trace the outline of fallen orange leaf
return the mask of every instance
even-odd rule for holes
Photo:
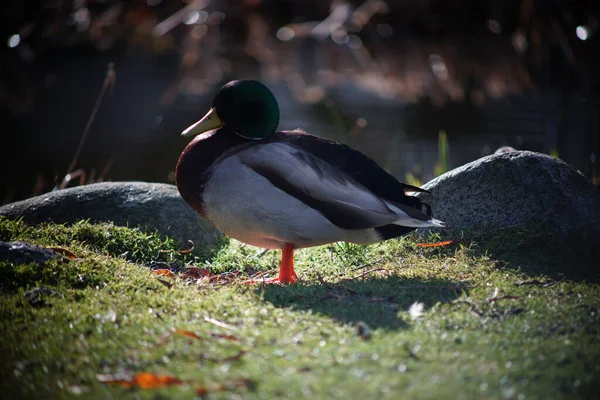
[[[132,376],[127,374],[119,373],[114,375],[108,374],[97,374],[97,379],[104,384],[117,385],[124,387],[138,387],[144,389],[152,389],[175,385],[179,385],[183,383],[179,378],[163,375],[159,375],[148,372],[139,372]]]
[[[179,385],[183,383],[179,378],[173,377],[165,375],[156,375],[152,373],[146,372],[137,373],[134,377],[134,383],[138,386],[143,389],[150,389],[157,388],[174,385]]]
[[[454,240],[448,240],[450,241],[445,241],[433,243],[417,243],[418,246],[423,247],[437,247],[446,246],[451,244],[455,242]]]
[[[193,332],[177,328],[174,332],[177,334],[178,334],[189,337],[195,339],[201,339],[199,336],[194,333]]]
[[[209,393],[208,389],[205,386],[201,386],[196,389],[196,394],[199,396],[203,397],[208,395]]]
[[[151,273],[156,275],[163,276],[174,277],[175,275],[171,270],[167,269],[154,269],[156,270],[152,270]]]
[[[234,336],[229,334],[219,333],[214,332],[209,335],[212,337],[217,338],[234,341],[239,341],[240,339]],[[195,333],[190,331],[177,328],[177,329],[174,330],[174,333],[196,339],[200,340],[202,338],[196,334]]]
[[[180,250],[176,251],[177,253],[182,254],[186,254],[190,253],[195,249],[195,245],[193,241],[189,240],[187,241],[191,244],[191,248],[189,249]],[[161,253],[171,253],[174,251],[170,250],[160,250]]]
[[[47,247],[47,249],[48,249],[64,256],[70,259],[74,259],[73,260],[77,259],[77,256],[69,250],[66,249],[61,247]]]

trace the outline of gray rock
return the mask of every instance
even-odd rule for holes
[[[172,237],[184,248],[189,248],[188,239],[195,243],[198,253],[203,246],[213,248],[221,244],[222,234],[186,204],[179,194],[176,186],[168,184],[139,182],[104,182],[55,191],[0,207],[0,214],[11,219],[22,217],[26,223],[34,224],[49,221],[69,224],[86,218],[93,222],[111,222],[119,226],[139,227],[145,231],[152,232],[156,230],[159,234]]]
[[[588,178],[568,164],[556,158],[544,154],[525,151],[511,151],[487,156],[450,171],[423,185],[424,188],[432,192],[433,196],[419,193],[418,197],[431,205],[435,217],[445,221],[449,228],[499,228],[517,226],[528,223],[539,224],[553,234],[588,239],[600,245],[600,191]]]
[[[0,260],[5,261],[5,260],[15,264],[26,264],[33,263],[42,264],[50,260],[56,259],[67,260],[68,262],[69,259],[54,251],[43,247],[20,241],[14,241],[12,242],[0,242]]]

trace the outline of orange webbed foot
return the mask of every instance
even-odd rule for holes
[[[270,278],[263,278],[251,279],[244,281],[244,284],[249,284],[247,285],[254,284],[293,284],[297,282],[297,277],[295,273],[292,276],[286,277],[283,280],[281,276]]]

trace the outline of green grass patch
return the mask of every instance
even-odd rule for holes
[[[540,399],[597,398],[600,391],[600,299],[598,249],[550,238],[532,227],[393,240],[370,246],[336,244],[297,251],[296,267],[301,283],[295,286],[201,285],[178,278],[158,277],[149,270],[158,267],[181,271],[186,264],[204,267],[216,272],[277,269],[280,253],[273,250],[263,255],[261,250],[233,241],[207,260],[180,253],[172,240],[130,229],[84,222],[68,227],[50,224],[34,226],[0,218],[0,241],[20,240],[44,246],[64,246],[79,257],[75,260],[19,265],[0,260],[0,324],[1,334],[0,390],[3,398],[81,398],[92,399],[195,398],[199,391],[209,398],[271,399],[276,398],[382,398]],[[100,382],[97,376],[145,371],[177,377],[183,384],[159,389],[124,388]],[[416,241],[433,241],[455,239],[451,246],[428,248],[416,246]],[[176,329],[195,334],[197,338],[173,333]]]

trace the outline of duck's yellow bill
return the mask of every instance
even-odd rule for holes
[[[219,118],[214,108],[211,108],[207,114],[201,119],[186,129],[182,133],[182,137],[189,138],[208,131],[212,130],[217,129],[223,126],[223,122]]]

